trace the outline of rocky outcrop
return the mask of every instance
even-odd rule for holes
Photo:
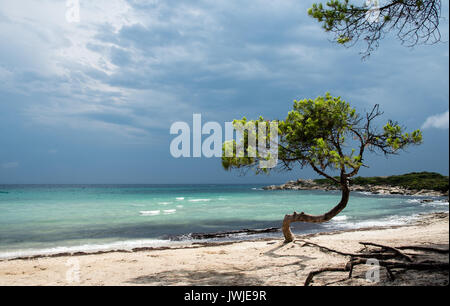
[[[431,190],[412,190],[403,188],[398,186],[378,185],[350,185],[350,190],[354,192],[367,192],[372,194],[387,195],[400,195],[423,196],[448,196],[448,192],[443,192]],[[288,181],[287,183],[280,185],[271,185],[262,188],[268,190],[341,190],[338,186],[330,184],[321,184],[317,183],[313,180],[309,179],[301,179],[294,181]]]
[[[280,185],[272,185],[264,187],[263,188],[263,189],[268,190],[340,190],[339,186],[328,184],[319,184],[314,181],[315,180],[309,179],[299,179],[295,181],[288,181],[287,183]]]

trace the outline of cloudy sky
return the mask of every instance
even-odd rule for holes
[[[395,38],[389,37],[382,41],[380,47],[368,60],[362,61],[359,54],[364,45],[348,49],[329,42],[330,36],[305,12],[313,1],[295,0],[272,1],[260,0],[171,1],[80,0],[80,21],[72,23],[65,0],[15,1],[0,0],[0,177],[0,183],[207,183],[282,182],[288,179],[315,176],[311,170],[297,170],[290,173],[275,173],[270,176],[242,176],[222,170],[219,158],[173,158],[170,154],[169,145],[174,136],[169,134],[170,125],[176,121],[192,122],[192,113],[201,113],[203,120],[223,123],[242,116],[281,119],[285,117],[294,99],[313,98],[326,92],[341,96],[360,111],[367,110],[377,102],[385,112],[383,119],[395,119],[410,129],[423,128],[424,145],[410,148],[402,155],[387,159],[382,156],[366,156],[370,167],[361,171],[360,175],[384,175],[418,171],[436,171],[448,175],[449,159],[449,85],[448,1],[444,1],[441,31],[445,42],[433,46],[403,47]]]

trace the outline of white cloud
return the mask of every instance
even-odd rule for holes
[[[62,126],[78,129],[107,130],[126,135],[150,135],[153,128],[164,128],[174,115],[174,108],[179,112],[192,113],[192,104],[199,103],[197,93],[217,90],[228,91],[235,88],[223,85],[223,79],[238,81],[265,80],[284,76],[289,65],[279,66],[263,58],[272,53],[275,59],[286,55],[277,55],[268,36],[279,34],[260,30],[260,17],[274,16],[277,21],[284,21],[286,12],[303,9],[294,0],[279,6],[264,0],[265,5],[253,5],[236,15],[236,9],[240,4],[221,1],[212,6],[204,3],[188,4],[173,3],[157,0],[149,2],[118,0],[80,1],[80,23],[68,23],[65,17],[67,8],[64,1],[49,0],[39,3],[29,0],[20,3],[10,2],[0,8],[0,15],[8,16],[7,20],[0,20],[0,38],[9,42],[5,60],[0,56],[9,65],[0,65],[0,89],[29,96],[41,95],[46,97],[23,106],[22,113],[30,117],[33,123]],[[248,28],[245,32],[234,24],[244,22]],[[264,52],[247,48],[256,45],[262,47]],[[249,34],[253,29],[260,31],[257,37]],[[276,48],[281,50],[284,43],[280,41]],[[293,28],[289,21],[283,28]],[[225,12],[232,20],[221,17]],[[119,49],[121,56],[114,57]]]
[[[428,117],[422,126],[423,129],[430,128],[448,129],[449,127],[449,111],[446,111],[446,112]]]
[[[65,1],[48,0],[42,1],[23,0],[5,2],[0,9],[0,33],[0,40],[8,42],[0,53],[0,90],[35,98],[20,105],[24,115],[30,118],[31,124],[60,126],[69,128],[112,133],[134,137],[150,136],[167,127],[168,123],[179,120],[201,110],[203,114],[210,113],[217,117],[235,113],[237,104],[243,112],[250,103],[240,102],[256,90],[264,90],[266,97],[289,95],[293,98],[312,97],[329,89],[334,95],[340,92],[351,103],[362,103],[363,107],[384,101],[384,106],[396,105],[403,108],[404,93],[399,91],[395,97],[386,85],[400,82],[386,82],[385,69],[376,69],[380,62],[361,63],[355,53],[326,42],[327,35],[315,21],[305,15],[310,2],[289,0],[281,3],[265,0],[248,3],[244,6],[238,1],[195,1],[188,4],[178,1],[156,0],[114,0],[80,1],[80,23],[68,23],[65,18],[66,8]],[[258,110],[266,105],[272,110],[272,102],[267,99],[258,103]],[[422,99],[405,99],[416,103],[417,107],[407,109],[414,112],[420,107]],[[435,57],[430,54],[431,60],[423,61],[428,67]],[[428,86],[442,85],[430,79]],[[444,67],[438,59],[433,67]],[[403,74],[394,73],[398,78],[405,79]],[[432,99],[437,103],[448,97]],[[414,73],[428,78],[429,74]],[[424,67],[415,65],[420,72]],[[393,65],[387,61],[386,69]]]

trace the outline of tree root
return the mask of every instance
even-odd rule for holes
[[[398,249],[397,248],[383,245],[369,242],[358,242],[361,244],[365,246],[369,245],[381,248],[385,250],[389,250],[393,252],[401,257],[405,258],[407,261],[411,262],[413,261],[411,257],[402,252]]]
[[[329,248],[312,242],[301,240],[296,240],[304,242],[303,246],[315,246],[324,251],[335,253],[344,256],[348,256],[358,258],[366,258],[385,259],[389,259],[397,257],[398,254],[406,255],[399,251],[397,252],[389,253],[382,251],[374,251],[366,254],[364,253],[348,253]],[[366,243],[366,245],[375,245],[371,243],[370,243]],[[387,247],[385,248],[389,248],[391,247]]]
[[[366,247],[369,246],[380,248],[379,250],[373,250],[369,252],[361,253],[349,253],[336,250],[311,242],[302,240],[304,246],[314,246],[323,251],[335,253],[344,256],[349,256],[350,258],[348,262],[343,266],[338,266],[326,267],[316,270],[310,272],[305,280],[304,285],[307,286],[313,281],[314,276],[326,272],[348,272],[348,279],[352,278],[353,268],[358,265],[365,264],[369,258],[373,258],[378,259],[378,264],[386,269],[389,280],[394,280],[395,276],[392,270],[394,269],[417,270],[421,271],[430,270],[449,270],[449,262],[427,261],[414,261],[413,257],[399,250],[415,250],[440,253],[440,254],[449,253],[449,249],[443,249],[418,246],[409,246],[393,247],[370,242],[358,242]]]
[[[401,246],[396,248],[400,250],[406,249],[422,251],[434,252],[443,254],[447,254],[449,253],[449,249],[444,249],[428,247],[416,246]]]
[[[309,285],[315,275],[325,272],[346,272],[346,266],[344,267],[326,267],[318,270],[312,271],[308,274],[307,278],[305,281],[304,285],[307,286]]]

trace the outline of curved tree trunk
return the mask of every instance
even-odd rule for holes
[[[296,211],[292,214],[285,215],[283,222],[282,228],[283,234],[285,238],[285,243],[291,242],[295,239],[290,229],[290,224],[293,222],[297,222],[320,223],[325,222],[330,220],[342,211],[346,206],[348,202],[350,193],[349,187],[347,182],[342,184],[341,183],[342,193],[342,197],[340,202],[333,208],[329,211],[324,214],[320,215],[309,215],[302,212],[299,215]]]

